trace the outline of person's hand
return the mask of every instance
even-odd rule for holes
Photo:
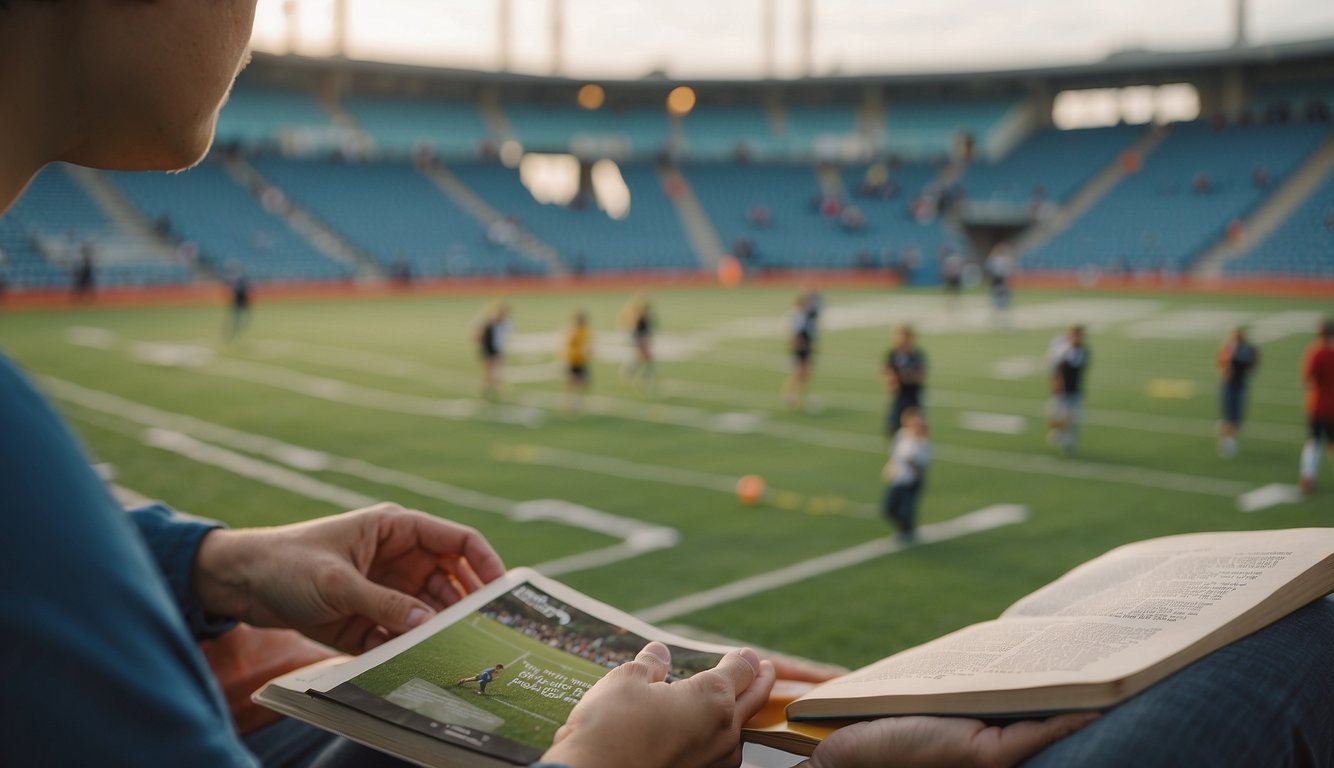
[[[701,672],[686,680],[665,684],[671,660],[667,646],[653,641],[634,660],[615,668],[587,692],[555,736],[555,740],[543,759],[579,768],[684,768],[688,766],[738,766],[741,758],[740,727],[764,706],[774,681],[774,664],[760,660],[752,649],[729,652],[714,669]]]
[[[425,622],[438,611],[505,572],[499,557],[478,531],[389,503],[321,519],[277,528],[210,531],[202,540],[191,576],[194,589],[208,611],[259,626],[296,629],[318,641],[352,653],[360,653]]]
[[[966,767],[1005,768],[1016,764],[1062,738],[1073,733],[1097,718],[1096,712],[1056,716],[1042,721],[1021,721],[1004,727],[988,726],[981,721],[961,718],[921,717],[899,717],[856,723],[839,729],[817,746],[810,759],[797,768],[882,768],[890,763],[907,768]]]

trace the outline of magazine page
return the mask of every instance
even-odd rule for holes
[[[313,680],[308,690],[372,716],[447,742],[521,765],[539,759],[584,693],[615,666],[633,659],[650,639],[665,642],[672,650],[671,681],[714,667],[730,648],[695,642],[672,636],[527,569],[516,569],[418,628]]]

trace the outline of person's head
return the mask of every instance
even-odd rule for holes
[[[1229,341],[1234,344],[1242,343],[1246,341],[1246,326],[1235,326],[1230,332],[1229,337]]]
[[[896,345],[901,348],[911,348],[914,342],[915,335],[913,327],[908,324],[902,324],[896,328],[895,335]]]
[[[900,417],[901,429],[912,435],[923,436],[927,435],[927,425],[923,415],[918,407],[909,407],[904,409]]]
[[[1084,327],[1081,325],[1073,325],[1068,329],[1067,336],[1069,343],[1073,346],[1081,346],[1084,339]]]
[[[502,321],[507,318],[509,311],[508,305],[504,302],[497,302],[493,310],[493,318],[497,321]]]
[[[498,671],[503,670],[505,666],[503,663],[497,663],[494,668]]]
[[[204,156],[212,141],[217,114],[245,58],[254,18],[255,0],[0,0],[0,48],[11,56],[0,55],[0,94],[0,112],[10,117],[9,134],[2,137],[34,172],[46,163],[60,160],[93,167],[132,170],[175,170],[191,166]],[[0,206],[19,190],[0,190]]]
[[[1318,325],[1317,330],[1317,337],[1327,343],[1334,343],[1334,319],[1323,319]]]
[[[577,327],[586,327],[588,319],[587,314],[584,310],[580,309],[573,314],[573,324]]]

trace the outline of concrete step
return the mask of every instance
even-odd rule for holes
[[[703,208],[688,181],[675,167],[660,166],[659,177],[664,189],[676,189],[675,194],[669,196],[698,261],[706,269],[715,270],[727,250],[712,222]]]
[[[504,214],[494,208],[462,182],[443,165],[434,163],[421,167],[421,172],[440,189],[442,193],[484,226],[489,227],[495,222],[506,218]],[[553,276],[565,276],[570,272],[556,249],[525,229],[520,229],[519,235],[508,247],[528,257],[546,264]]]
[[[109,264],[177,264],[177,244],[169,237],[159,234],[153,223],[143,214],[103,172],[79,166],[65,165],[64,170],[112,223],[116,232],[95,238],[98,262]],[[72,249],[59,238],[46,238],[39,246],[47,258],[58,263],[74,263],[77,259],[77,248]],[[193,270],[197,279],[209,278],[212,274],[204,267],[196,265]]]

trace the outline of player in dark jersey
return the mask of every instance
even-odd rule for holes
[[[1304,493],[1313,493],[1322,453],[1325,448],[1334,448],[1334,320],[1323,320],[1318,328],[1316,339],[1307,350],[1302,367],[1302,378],[1308,392],[1306,406],[1308,419],[1309,437],[1303,447],[1300,470],[1300,486]]]
[[[1001,243],[994,248],[985,263],[986,274],[990,284],[990,293],[995,321],[999,327],[1006,328],[1009,324],[1008,312],[1012,297],[1012,281],[1015,264],[1012,247],[1005,243]]]
[[[886,420],[886,434],[891,438],[899,431],[902,424],[902,415],[907,408],[922,409],[927,365],[926,353],[914,344],[914,331],[910,325],[905,324],[896,329],[896,345],[889,350],[882,374],[888,390],[893,398]]]
[[[654,318],[648,301],[641,296],[636,296],[622,311],[621,324],[629,329],[634,355],[623,368],[622,375],[626,381],[638,381],[647,387],[651,385],[655,375],[655,367],[652,349],[652,340],[654,329]]]
[[[1221,416],[1218,428],[1218,454],[1227,459],[1235,456],[1238,446],[1237,437],[1244,413],[1247,384],[1259,363],[1260,357],[1258,349],[1247,340],[1244,327],[1236,327],[1230,334],[1217,353],[1216,362],[1221,377],[1220,398]]]
[[[1084,378],[1090,364],[1090,352],[1084,341],[1084,328],[1076,324],[1068,330],[1062,343],[1052,346],[1050,364],[1052,400],[1049,405],[1049,440],[1059,448],[1062,454],[1067,456],[1073,453],[1077,441],[1084,389]]]
[[[819,307],[818,299],[812,300],[819,295],[807,292],[799,296],[794,303],[794,307],[789,316],[790,337],[789,348],[793,362],[793,369],[784,386],[784,397],[788,407],[793,408],[805,405],[806,389],[809,382],[814,351]]]
[[[230,341],[238,336],[249,323],[252,300],[250,283],[243,269],[237,263],[230,263],[227,268],[228,280],[227,285],[229,293],[230,315],[228,325],[225,332],[226,339]]]
[[[503,351],[508,331],[508,306],[502,302],[494,306],[483,323],[478,329],[475,338],[479,348],[479,353],[482,363],[482,375],[481,396],[487,399],[498,399],[502,382],[503,360]]]
[[[963,285],[965,264],[963,256],[948,247],[943,247],[941,251],[940,272],[946,299],[945,302],[946,310],[952,314],[957,308]]]
[[[478,695],[485,695],[486,687],[498,677],[504,668],[504,664],[497,664],[494,666],[486,669],[473,676],[461,679],[456,682],[456,686],[462,686],[468,683],[475,682],[479,685]]]

